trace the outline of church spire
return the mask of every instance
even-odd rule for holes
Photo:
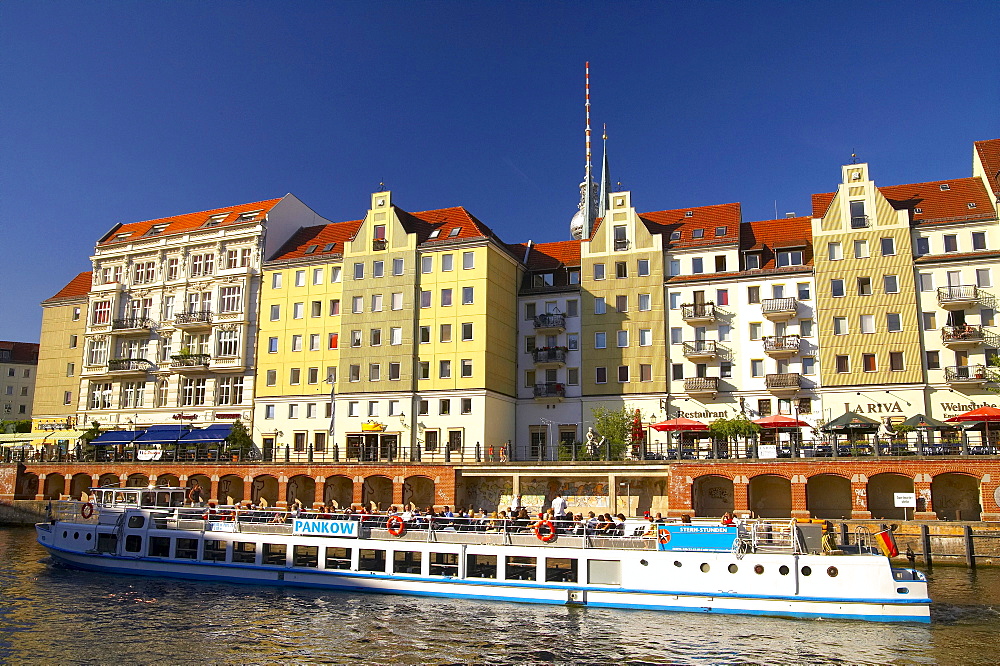
[[[607,150],[607,133],[605,124],[603,128],[603,132],[602,136],[603,142],[603,150],[602,171],[599,195],[599,203],[597,217],[604,218],[610,201],[611,184]]]

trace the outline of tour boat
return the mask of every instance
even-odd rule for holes
[[[894,567],[872,539],[850,549],[838,546],[820,523],[758,518],[731,525],[702,522],[661,524],[631,521],[608,534],[543,520],[528,526],[493,520],[356,514],[347,516],[227,507],[186,507],[184,488],[92,488],[88,502],[53,502],[51,520],[36,525],[38,541],[57,562],[75,568],[109,573],[443,597],[694,612],[927,623],[930,617],[926,578],[917,570]]]

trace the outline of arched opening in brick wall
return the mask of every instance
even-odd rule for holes
[[[757,516],[769,518],[786,518],[790,516],[792,508],[791,485],[790,478],[774,475],[760,475],[750,478],[748,490],[749,495],[748,500],[750,510]]]
[[[37,475],[29,472],[19,476],[15,489],[14,499],[23,499],[34,500],[38,492],[39,484],[39,479]]]
[[[938,519],[952,520],[975,521],[981,520],[981,499],[979,479],[971,475],[959,473],[943,473],[933,477],[931,485],[931,505]]]
[[[202,474],[194,474],[189,476],[187,483],[188,488],[192,487],[195,482],[198,483],[202,490],[203,501],[207,503],[212,497],[212,483],[209,476]]]
[[[852,493],[850,480],[842,476],[831,474],[819,474],[809,478],[806,485],[806,502],[811,518],[834,519],[850,519],[852,512]]]
[[[46,476],[43,495],[46,500],[59,500],[64,490],[65,478],[62,474],[54,473]]]
[[[156,475],[156,486],[161,487],[179,487],[180,485],[179,477],[175,474],[169,473],[165,473]]]
[[[871,513],[873,519],[904,519],[904,508],[895,507],[895,493],[914,493],[914,487],[913,478],[895,473],[876,474],[868,479],[867,489],[868,509]]]
[[[348,477],[339,475],[327,478],[324,485],[323,498],[325,504],[331,504],[338,508],[350,507],[353,503],[354,481]]]
[[[366,478],[363,484],[362,493],[362,503],[365,509],[370,509],[383,510],[392,504],[392,480],[388,477],[379,475],[375,475]]]
[[[706,475],[695,478],[692,485],[692,507],[696,516],[709,517],[719,517],[728,512],[732,512],[734,508],[734,488],[732,479],[717,475]]]
[[[315,480],[311,477],[304,475],[297,475],[290,478],[286,485],[286,501],[289,507],[298,502],[304,507],[311,509],[315,500]]]
[[[220,502],[229,505],[235,504],[241,502],[245,499],[244,494],[244,481],[242,477],[230,474],[220,478],[219,483],[218,498]]]
[[[118,475],[111,473],[107,473],[100,475],[97,486],[103,488],[108,487],[121,487],[121,481]]]
[[[89,494],[89,490],[93,483],[93,478],[90,474],[78,473],[73,475],[70,486],[70,497],[75,500],[80,500],[85,492]]]
[[[137,487],[149,487],[149,478],[146,474],[140,473],[135,473],[128,476],[125,486],[134,488]]]
[[[434,483],[430,478],[422,476],[412,476],[405,479],[403,489],[403,505],[412,505],[422,510],[435,504],[435,488]]]
[[[278,482],[276,478],[270,475],[261,475],[254,478],[251,487],[251,499],[253,503],[258,504],[263,500],[270,506],[276,506],[278,499]]]

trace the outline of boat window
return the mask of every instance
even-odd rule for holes
[[[232,562],[237,563],[255,563],[256,557],[256,544],[252,542],[234,542],[233,547]]]
[[[754,572],[759,575],[763,574],[764,572],[764,568],[761,564],[756,564],[754,567]]]
[[[142,548],[142,537],[139,535],[126,535],[125,545],[125,549],[127,552],[136,553],[140,552]]]
[[[325,555],[325,569],[350,569],[351,565],[351,559],[352,553],[350,548],[334,547],[327,547]]]
[[[466,577],[471,578],[497,579],[497,556],[493,555],[472,554],[468,554],[466,565]]]
[[[196,559],[198,554],[198,539],[192,538],[178,538],[176,543],[175,556],[176,558],[187,559]]]
[[[738,572],[738,566],[735,564],[729,564],[728,569],[729,573],[734,574]]]
[[[705,573],[709,572],[710,570],[710,565],[707,563],[702,563],[700,566],[700,570]]]
[[[430,575],[441,576],[457,577],[458,573],[459,555],[456,553],[430,553]]]
[[[319,548],[316,546],[307,546],[295,545],[293,551],[293,565],[300,567],[307,567],[318,568],[318,554]]]
[[[506,556],[506,580],[523,580],[532,581],[536,580],[537,568],[537,558],[524,556]]]
[[[221,540],[205,540],[204,547],[203,559],[207,561],[218,562],[222,562],[226,560],[226,542]]]
[[[142,528],[145,521],[145,517],[141,515],[134,515],[129,517],[128,522],[128,527],[131,529],[135,529]]]
[[[588,565],[588,581],[591,584],[616,585],[621,585],[621,562],[618,560],[589,560]]]
[[[148,555],[152,557],[170,557],[170,537],[154,537],[156,536],[150,538]]]
[[[803,576],[810,576],[812,572],[811,567],[807,566],[803,566],[801,569],[801,572]]]
[[[97,547],[97,551],[103,553],[117,553],[117,535],[110,533],[99,533],[98,536]]]
[[[155,506],[155,493],[151,492],[143,492],[141,495],[141,506]]]
[[[790,571],[788,567],[784,565],[783,565],[779,567],[779,573],[784,576],[784,575],[788,575]]]
[[[359,560],[358,569],[362,571],[370,571],[385,572],[385,550],[375,549],[359,549]]]
[[[836,577],[839,572],[836,566],[831,566],[827,568],[827,572],[828,576],[832,577]]]
[[[262,550],[262,564],[266,565],[283,566],[286,564],[287,552],[287,544],[278,544],[264,543]]]
[[[418,551],[397,551],[394,553],[393,566],[393,573],[408,573],[417,574],[421,573],[421,557],[422,553]]]
[[[546,558],[545,563],[545,581],[550,582],[569,582],[574,583],[578,582],[577,565],[579,560],[567,558]]]

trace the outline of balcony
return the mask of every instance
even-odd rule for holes
[[[972,365],[970,366],[951,366],[945,368],[945,381],[951,385],[970,386],[980,386],[986,383],[988,379],[985,365]]]
[[[772,393],[777,395],[794,393],[799,390],[801,382],[801,377],[799,373],[780,373],[778,374],[767,374],[765,377],[766,389]]]
[[[140,317],[128,318],[114,319],[112,322],[112,331],[116,334],[120,335],[137,334],[144,334],[149,332],[155,324],[150,318]]]
[[[867,215],[863,215],[859,216],[855,216],[851,217],[851,229],[860,229],[872,227],[871,226],[869,219]]]
[[[198,312],[179,313],[174,316],[174,324],[178,329],[188,330],[207,329],[211,327],[213,316],[210,311],[202,311]]]
[[[379,251],[387,249],[387,240],[383,238],[376,238],[372,240],[372,251]]]
[[[720,351],[717,345],[716,341],[706,340],[696,340],[683,343],[683,354],[686,358],[694,360],[703,359],[716,359],[719,355]]]
[[[986,331],[982,325],[960,325],[958,326],[946,326],[941,329],[942,337],[942,343],[949,348],[954,349],[965,349],[975,347],[984,344],[989,337],[992,344],[996,336]]]
[[[170,370],[183,373],[188,372],[203,372],[207,370],[209,362],[211,358],[209,354],[184,354],[180,355],[174,355],[170,357],[171,359]]]
[[[533,396],[537,402],[562,402],[565,397],[565,384],[554,382],[536,383],[533,388]]]
[[[782,336],[766,336],[762,338],[764,346],[764,350],[771,358],[787,358],[798,354],[800,343],[800,335],[784,335]]]
[[[989,297],[988,293],[981,291],[976,285],[959,285],[955,286],[938,287],[937,291],[937,297],[939,306],[947,310],[953,310],[964,309],[978,305],[985,299]]]
[[[563,366],[566,362],[567,349],[563,348],[540,348],[532,351],[532,356],[536,367],[543,368],[555,368]]]
[[[693,396],[697,395],[702,396],[714,396],[718,391],[719,377],[691,377],[684,380],[684,389],[687,394]]]
[[[107,373],[111,375],[120,377],[133,376],[144,376],[149,370],[155,370],[156,366],[151,362],[144,359],[121,358],[108,360]]]
[[[693,304],[682,304],[682,319],[686,322],[692,324],[702,324],[715,322],[717,318],[717,313],[714,303],[697,303]]]
[[[786,321],[795,317],[797,313],[797,300],[794,298],[774,298],[761,300],[762,315],[771,321]]]
[[[543,334],[557,334],[565,331],[565,315],[560,313],[545,313],[534,316],[534,328],[536,333]]]

